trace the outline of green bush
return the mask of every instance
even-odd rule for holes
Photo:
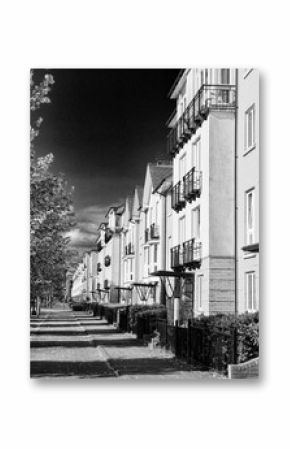
[[[161,319],[162,318],[166,318],[166,307],[162,305],[134,305],[129,307],[129,325],[131,330],[136,333],[137,331],[137,321],[138,317],[152,317],[154,316]]]
[[[237,341],[237,362],[241,363],[259,356],[259,312],[253,313],[245,313],[237,316],[233,315],[222,315],[200,316],[192,321],[193,325],[204,324],[207,328],[208,338],[209,340],[215,331],[230,332],[234,329],[236,329]]]

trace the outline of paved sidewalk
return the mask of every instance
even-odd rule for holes
[[[199,371],[194,371],[188,365],[179,363],[171,353],[159,348],[151,349],[138,340],[135,335],[128,333],[120,333],[111,325],[104,320],[94,317],[85,312],[72,312],[71,310],[55,309],[42,310],[41,317],[31,319],[31,377],[51,378],[91,378],[102,377],[126,380],[130,379],[155,380],[161,379],[192,380],[221,380],[225,378],[215,373]]]

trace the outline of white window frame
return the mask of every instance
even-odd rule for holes
[[[246,245],[250,245],[254,243],[255,243],[255,189],[253,188],[245,192],[245,233]],[[253,227],[249,228],[249,200],[250,194],[252,197],[252,226]]]
[[[256,272],[254,271],[250,271],[245,273],[245,287],[246,307],[247,311],[252,313],[257,311],[257,305],[256,284]],[[251,290],[252,296],[250,299],[249,294],[249,280],[251,283]]]
[[[201,230],[200,221],[201,218],[200,213],[200,205],[192,209],[192,219],[191,217],[192,223],[192,237],[196,239],[196,240],[200,240],[200,228]],[[199,213],[199,224],[197,225],[198,227],[199,228],[195,229],[195,224],[197,224],[196,219],[196,214]]]
[[[255,148],[256,144],[256,107],[254,102],[245,112],[245,134],[244,151],[245,153]],[[251,127],[251,140],[249,143],[249,130]],[[251,116],[251,126],[249,126],[249,120]]]
[[[202,170],[201,169],[201,138],[199,137],[193,142],[192,147],[192,167],[196,167],[194,168],[198,171]]]
[[[199,274],[194,278],[196,279],[195,292],[195,301],[196,309],[197,311],[201,311],[203,307],[202,308],[203,292],[204,276],[203,274]]]
[[[178,240],[180,245],[182,245],[186,240],[186,221],[185,223],[186,218],[184,214],[183,216],[179,218],[178,225]],[[182,227],[183,227],[183,231],[181,232]],[[183,235],[183,236],[181,235],[182,233]]]

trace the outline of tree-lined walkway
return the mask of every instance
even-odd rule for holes
[[[31,376],[45,378],[85,378],[110,377],[124,379],[189,379],[196,380],[207,379],[211,380],[223,378],[215,373],[192,371],[190,367],[179,363],[172,354],[158,348],[152,350],[136,339],[135,335],[119,332],[105,321],[82,312],[74,312],[62,305],[52,309],[42,309],[40,317],[31,319]]]

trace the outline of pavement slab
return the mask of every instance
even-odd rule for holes
[[[140,341],[131,333],[121,333],[113,325],[109,325],[104,319],[100,319],[85,312],[74,312],[60,306],[58,308],[42,310],[40,317],[32,317],[31,322],[31,377],[53,379],[51,378],[69,379],[80,378],[111,378],[123,380],[207,380],[221,380],[225,378],[217,373],[195,370],[191,367],[178,361],[171,352],[158,348],[151,349]]]

